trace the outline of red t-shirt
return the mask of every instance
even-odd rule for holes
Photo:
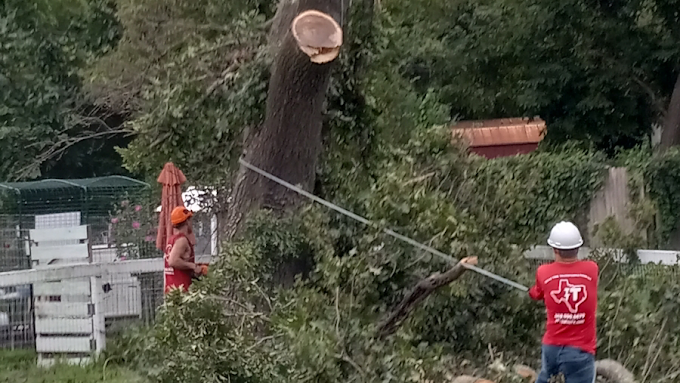
[[[177,269],[169,266],[168,262],[168,258],[173,246],[178,239],[182,237],[186,238],[188,241],[188,237],[184,234],[180,233],[175,235],[174,235],[168,240],[164,258],[164,282],[165,286],[164,290],[167,294],[171,288],[180,288],[186,292],[189,288],[192,282],[192,275],[190,270]],[[191,262],[195,262],[195,258],[193,246],[191,246],[191,253],[190,258],[186,261]]]
[[[533,300],[544,300],[547,313],[547,322],[546,331],[543,338],[543,345],[570,346],[579,348],[586,352],[595,354],[596,348],[596,321],[597,295],[599,268],[595,262],[589,261],[578,261],[573,263],[554,262],[540,266],[536,273],[536,284],[528,291]]]

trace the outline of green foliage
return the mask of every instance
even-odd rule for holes
[[[673,149],[660,156],[656,156],[651,159],[644,171],[645,180],[649,183],[649,189],[650,197],[655,201],[660,218],[660,229],[658,233],[660,237],[660,242],[665,244],[670,238],[671,234],[675,233],[680,227],[680,150]]]
[[[206,183],[229,178],[241,148],[241,137],[244,130],[258,126],[262,119],[268,76],[267,56],[264,47],[266,32],[262,25],[271,14],[271,3],[264,1],[241,1],[225,3],[211,0],[197,1],[147,1],[119,1],[118,16],[124,28],[124,36],[116,50],[98,62],[90,72],[89,92],[99,104],[134,114],[127,124],[137,137],[131,145],[119,149],[128,170],[144,175],[156,174],[165,162],[172,161],[181,168],[190,179],[200,179]],[[150,24],[146,18],[150,14],[156,15],[158,21]]]
[[[112,5],[105,1],[34,1],[30,2],[6,1],[0,4],[0,40],[4,41],[0,48],[0,87],[4,90],[0,96],[0,178],[36,178],[54,164],[39,156],[55,147],[60,148],[72,137],[78,135],[88,124],[79,113],[82,100],[78,92],[80,87],[79,71],[95,56],[108,50],[118,37]]]
[[[641,376],[656,382],[669,382],[677,380],[679,375],[677,369],[674,365],[680,355],[680,344],[676,330],[679,306],[677,295],[679,290],[678,277],[679,268],[675,266],[648,265],[644,267],[632,265],[622,265],[611,262],[613,254],[600,252],[594,255],[601,267],[598,320],[599,328],[598,352],[601,358],[608,357],[619,360]]]
[[[618,160],[620,165],[628,168],[631,179],[630,183],[632,198],[631,214],[639,229],[647,232],[650,237],[647,245],[652,248],[666,248],[680,227],[680,151],[674,147],[662,153],[654,153],[649,146],[641,146],[636,149],[620,153]]]
[[[384,238],[371,230],[358,237],[356,247],[344,252],[333,246],[342,235],[327,214],[316,208],[308,208],[294,216],[274,221],[268,213],[254,217],[244,238],[230,245],[207,279],[195,286],[189,294],[168,295],[156,327],[146,334],[135,333],[117,349],[124,352],[123,357],[111,356],[110,363],[133,363],[146,371],[152,382],[290,382],[307,381],[330,382],[419,382],[442,381],[458,374],[477,372],[483,376],[514,381],[487,368],[487,363],[506,364],[517,360],[537,367],[539,358],[539,343],[544,317],[542,306],[530,301],[524,294],[506,290],[478,276],[468,275],[430,296],[395,335],[383,341],[374,337],[376,325],[418,278],[431,272],[434,262],[401,246],[383,243]],[[600,252],[594,255],[602,270],[599,297],[599,357],[612,357],[623,362],[639,376],[663,383],[676,380],[674,364],[680,354],[680,343],[673,331],[679,308],[677,300],[677,267],[649,266],[643,270],[633,265],[615,265],[612,254]],[[309,278],[288,289],[272,288],[270,282],[275,270],[271,265],[289,257],[300,249],[312,249],[316,267]],[[532,267],[525,263],[518,278],[531,278]]]
[[[7,383],[79,383],[84,382],[91,383],[145,383],[146,381],[137,374],[119,367],[108,367],[104,364],[99,362],[89,366],[84,367],[59,364],[48,369],[38,368],[36,355],[29,351],[8,351],[2,350],[0,354],[0,382]]]
[[[229,244],[207,281],[201,282],[190,294],[170,296],[149,339],[135,343],[146,345],[139,360],[151,366],[151,376],[155,381],[174,382],[264,381],[283,382],[304,381],[335,382],[356,380],[366,382],[440,381],[448,376],[484,367],[489,344],[506,360],[537,360],[543,311],[523,294],[470,273],[449,287],[442,288],[420,305],[395,335],[384,341],[374,339],[377,324],[418,280],[447,267],[439,260],[380,234],[378,229],[385,225],[457,256],[478,255],[485,268],[526,283],[533,278],[520,252],[538,238],[542,238],[559,214],[575,218],[602,181],[601,163],[597,155],[568,148],[557,154],[541,153],[511,159],[488,161],[451,149],[447,129],[420,127],[413,131],[405,146],[388,147],[375,169],[377,176],[367,192],[344,198],[363,208],[363,213],[377,225],[362,228],[312,206],[280,219],[265,211],[251,217],[244,238]],[[286,288],[276,287],[281,267],[295,260],[312,258],[314,268],[305,280]],[[513,209],[501,208],[514,200],[520,201]],[[462,364],[465,357],[474,361],[471,365]]]
[[[676,13],[661,10],[678,4],[676,0],[639,1],[635,0],[620,1],[615,4],[571,0],[556,6],[551,1],[533,0],[502,0],[476,1],[459,0],[428,3],[426,8],[417,2],[407,1],[390,2],[386,6],[395,23],[400,26],[396,40],[402,42],[395,53],[401,57],[400,67],[424,91],[431,88],[439,89],[446,103],[452,106],[452,113],[468,119],[541,115],[548,123],[548,139],[558,142],[575,139],[594,144],[612,154],[615,147],[631,147],[642,140],[661,113],[680,69],[677,64],[680,53],[673,39],[677,40]]]

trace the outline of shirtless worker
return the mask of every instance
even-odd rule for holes
[[[596,376],[595,362],[596,342],[596,320],[598,277],[599,271],[598,265],[592,261],[578,259],[578,252],[583,243],[581,235],[577,227],[569,222],[560,222],[553,227],[547,243],[553,248],[555,262],[540,266],[536,273],[536,283],[529,291],[530,297],[535,300],[544,300],[547,313],[547,326],[542,342],[542,367],[536,383],[548,383],[552,376],[557,376],[560,372],[564,375],[565,383],[594,383]]]
[[[194,249],[189,240],[188,236],[191,232],[191,220],[193,213],[181,205],[173,209],[171,216],[171,222],[173,226],[173,236],[168,239],[164,259],[164,275],[165,293],[167,294],[170,290],[178,288],[185,292],[188,290],[192,282],[192,275],[200,275],[204,272],[201,267],[195,263],[195,256]]]

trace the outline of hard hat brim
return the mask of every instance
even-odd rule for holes
[[[569,246],[561,245],[552,241],[549,238],[547,242],[550,247],[560,250],[571,250],[579,248],[583,245],[583,240],[581,240],[576,244]]]

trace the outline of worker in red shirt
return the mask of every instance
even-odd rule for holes
[[[195,256],[194,249],[189,240],[188,236],[191,232],[191,220],[193,213],[181,205],[173,209],[171,213],[171,222],[173,226],[173,236],[168,239],[164,259],[164,274],[165,294],[173,289],[178,288],[186,292],[189,288],[192,282],[192,277],[196,275],[202,275],[204,269],[195,263]]]
[[[535,285],[528,291],[531,299],[544,301],[547,313],[547,326],[542,342],[542,367],[536,383],[548,383],[552,377],[562,373],[565,378],[565,383],[594,383],[596,374],[595,367],[597,293],[599,268],[595,262],[587,260],[579,260],[578,253],[583,241],[578,228],[570,222],[560,222],[553,227],[547,243],[554,249],[555,262],[540,266],[537,271]]]

